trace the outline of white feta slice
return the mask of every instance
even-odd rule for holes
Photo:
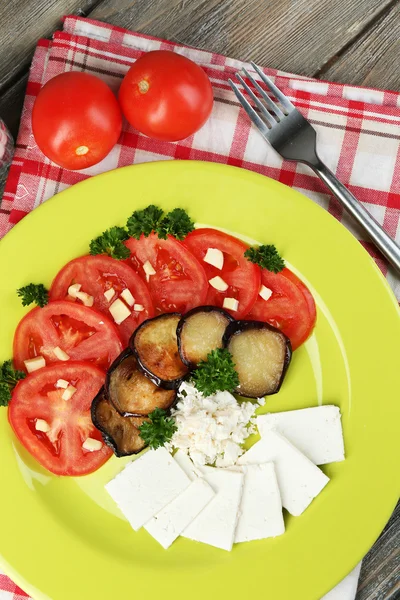
[[[74,298],[78,297],[76,295],[81,289],[81,284],[77,283],[70,285],[68,289],[68,295],[69,295],[73,298]]]
[[[46,362],[43,356],[39,355],[34,358],[26,360],[24,362],[25,367],[28,373],[31,373],[41,368],[46,366]]]
[[[110,288],[104,292],[104,296],[108,302],[114,297],[116,292],[115,291],[113,287]]]
[[[237,299],[229,297],[228,297],[224,299],[223,304],[223,308],[225,308],[233,311],[237,311],[238,309],[239,303]]]
[[[64,351],[59,347],[58,346],[52,349],[57,359],[61,361],[68,361],[70,358],[70,356]]]
[[[273,461],[283,506],[293,515],[297,516],[303,513],[310,503],[321,491],[329,481],[328,477],[303,454],[298,450],[285,438],[277,432],[271,430],[265,432],[264,436],[237,460],[239,465],[258,464]]]
[[[216,494],[208,483],[203,479],[197,478],[175,499],[154,516],[149,522],[144,525],[145,528],[166,550],[176,539],[192,522],[208,504]]]
[[[92,307],[94,303],[94,297],[90,295],[85,292],[79,291],[77,291],[75,295],[76,298],[82,301],[83,305],[88,307]]]
[[[150,280],[150,276],[152,276],[156,274],[156,272],[152,265],[151,265],[150,261],[147,260],[143,265],[143,269],[145,273],[146,277],[146,281],[149,282]]]
[[[103,446],[102,442],[96,439],[90,437],[86,439],[82,445],[82,448],[90,452],[99,451]]]
[[[240,508],[240,512],[235,534],[235,543],[244,542],[278,536],[284,533],[285,528],[282,511],[282,506],[280,494],[273,463],[254,464],[240,467],[244,475],[244,485]]]
[[[208,484],[212,487],[216,495],[187,528],[182,533],[183,537],[211,545],[225,550],[230,551],[233,545],[243,484],[243,473],[206,466],[199,468]]]
[[[134,304],[133,309],[136,312],[140,312],[144,311],[144,306],[140,304]]]
[[[193,462],[187,454],[181,450],[179,450],[174,454],[174,459],[179,465],[189,478],[192,481],[196,480],[199,477],[203,477],[203,475],[199,468],[195,466]]]
[[[283,435],[300,451],[316,465],[321,465],[333,462],[343,461],[345,457],[340,408],[333,405],[327,405],[257,416],[257,424],[261,437],[267,431],[274,429]]]
[[[219,269],[220,270],[222,270],[224,262],[224,256],[222,251],[218,249],[214,248],[208,248],[206,253],[203,259],[203,261]]]
[[[58,379],[55,385],[56,388],[60,388],[65,389],[68,387],[69,383],[67,380],[62,379]]]
[[[131,293],[129,289],[125,288],[121,293],[120,296],[126,303],[128,306],[132,307],[135,303],[135,299]]]
[[[118,298],[110,305],[109,310],[116,324],[120,324],[127,318],[131,315],[131,311],[128,308],[124,302],[123,302]]]
[[[272,296],[272,290],[263,285],[261,285],[259,292],[260,297],[266,301]]]
[[[66,389],[64,391],[61,397],[62,399],[66,401],[70,400],[77,390],[77,388],[71,385],[68,385]]]
[[[45,420],[41,419],[37,419],[35,425],[35,429],[40,432],[48,433],[50,430],[50,425]]]
[[[215,276],[215,277],[209,280],[209,283],[215,290],[223,292],[227,290],[229,286],[228,285],[220,276]]]
[[[185,473],[165,448],[160,448],[156,450],[150,450],[126,466],[124,470],[105,486],[105,487],[135,531],[139,529],[184,491],[190,485],[190,480]]]

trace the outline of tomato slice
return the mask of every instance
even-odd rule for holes
[[[8,413],[10,423],[19,441],[41,465],[56,475],[84,475],[95,471],[111,457],[112,451],[103,443],[101,449],[94,451],[85,450],[82,446],[87,437],[102,441],[101,434],[92,423],[90,411],[92,401],[104,383],[105,373],[90,363],[73,362],[55,364],[38,370],[17,384],[10,403]],[[63,400],[62,395],[65,390],[56,387],[57,379],[64,379],[77,389],[69,400]],[[37,419],[44,420],[50,428],[47,433],[36,430]]]
[[[39,355],[43,356],[48,364],[59,361],[53,349],[59,347],[73,360],[93,362],[105,371],[122,350],[122,344],[116,328],[110,320],[96,310],[67,301],[53,301],[42,308],[37,307],[30,311],[20,322],[15,332],[13,349],[15,368],[25,370],[24,361]]]
[[[309,336],[315,324],[316,318],[316,309],[314,300],[310,292],[297,276],[285,267],[281,272],[275,274],[264,269],[261,273],[261,283],[272,291],[271,297],[266,301],[259,296],[247,318],[267,322],[281,330],[291,341],[293,350],[299,347]]]
[[[152,300],[148,288],[141,278],[125,263],[107,256],[99,255],[95,256],[87,255],[70,261],[55,277],[50,290],[50,300],[67,300],[82,305],[81,299],[75,299],[68,294],[68,289],[70,285],[78,283],[82,286],[81,290],[94,297],[94,307],[110,318],[110,307],[116,299],[120,298],[131,312],[130,316],[117,326],[123,342],[126,346],[131,335],[143,321],[154,316],[154,310]],[[126,288],[134,298],[134,306],[130,306],[120,295]],[[108,300],[105,296],[104,292],[113,289],[115,294]],[[135,305],[139,305],[141,310],[135,310]]]
[[[206,304],[222,307],[225,297],[235,298],[239,303],[237,311],[228,310],[235,318],[241,318],[250,311],[257,298],[260,287],[260,268],[250,262],[244,257],[244,253],[248,247],[243,241],[227,234],[211,228],[200,228],[190,233],[186,238],[183,243],[193,254],[205,269],[207,281],[217,276],[221,277],[228,286],[227,290],[223,292],[217,290],[208,284]],[[204,258],[209,248],[218,249],[224,254],[224,260],[222,270],[205,262]]]
[[[205,272],[202,266],[189,250],[180,242],[171,236],[165,240],[159,239],[155,233],[147,237],[142,236],[139,240],[131,238],[124,243],[131,252],[131,257],[126,261],[146,282],[146,274],[143,267],[148,261],[155,271],[154,275],[149,276],[147,284],[151,294],[156,312],[161,313],[178,312],[183,313],[195,307],[205,303],[208,284]]]

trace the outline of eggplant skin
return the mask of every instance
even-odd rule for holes
[[[198,362],[190,361],[185,354],[183,340],[182,341],[183,331],[186,323],[192,316],[203,313],[218,313],[226,319],[228,325],[235,320],[228,312],[221,308],[211,305],[205,305],[203,306],[195,307],[183,315],[180,320],[177,327],[177,338],[179,354],[183,363],[191,370],[192,370],[198,366]],[[210,348],[210,351],[214,349],[216,348]],[[221,342],[221,348],[223,343]]]
[[[243,332],[254,330],[267,330],[279,335],[284,343],[285,344],[283,362],[280,378],[273,390],[266,392],[268,393],[255,394],[245,393],[245,390],[237,388],[234,393],[249,398],[257,398],[278,393],[281,387],[287,372],[292,356],[292,349],[290,339],[278,329],[264,322],[249,320],[238,320],[230,323],[226,329],[223,338],[224,347],[229,349],[230,344],[234,337]]]
[[[159,321],[166,320],[175,317],[177,326],[182,314],[175,312],[170,313],[164,313],[153,318],[145,320],[135,331],[130,338],[129,345],[131,350],[136,358],[141,369],[146,376],[158,387],[168,390],[177,390],[181,383],[188,373],[188,369],[182,362],[179,354],[177,340],[173,342],[173,348],[168,352],[165,344],[161,339],[159,346],[146,343],[144,349],[141,344],[143,335],[146,328],[156,326]],[[170,358],[172,354],[174,357],[176,369],[181,371],[178,377],[171,378],[165,373],[159,372],[165,367],[161,364],[164,357]],[[146,351],[154,363],[151,368],[149,359],[146,362]],[[156,353],[157,347],[161,350],[161,360],[159,360]],[[158,373],[154,372],[156,366]],[[170,359],[170,363],[174,362]]]
[[[139,425],[148,419],[144,417],[122,417],[116,410],[106,396],[104,385],[91,403],[91,416],[94,426],[101,432],[104,443],[111,448],[117,457],[122,457],[137,454],[143,450],[147,445],[140,437]],[[106,422],[104,419],[104,415],[106,415]]]

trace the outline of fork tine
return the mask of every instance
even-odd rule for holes
[[[279,89],[272,81],[269,77],[265,75],[257,65],[251,60],[251,64],[266,85],[274,95],[281,103],[284,108],[289,112],[296,108],[294,106],[290,101]]]
[[[239,90],[234,82],[229,78],[228,81],[239,102],[242,106],[251,120],[254,124],[266,138],[268,134],[270,129],[267,125],[261,118],[244,96]]]
[[[275,113],[278,119],[279,120],[285,116],[284,114],[277,104],[273,102],[265,91],[258,83],[249,73],[244,67],[242,70],[247,77],[260,94],[269,108],[271,110]],[[242,83],[252,97],[254,101],[258,104],[255,99],[256,97],[246,85],[242,79]]]
[[[266,120],[268,124],[272,127],[274,119],[270,112],[266,108],[264,105],[254,93],[244,80],[238,72],[235,75],[254,102]],[[283,114],[282,112],[282,116],[284,116]]]

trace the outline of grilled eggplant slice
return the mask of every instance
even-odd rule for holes
[[[239,395],[252,398],[256,398],[273,394],[279,391],[291,359],[292,351],[290,341],[282,332],[266,323],[255,321],[243,320],[233,322],[229,324],[224,335],[224,345],[231,353],[239,376],[240,386],[234,391]]]
[[[156,408],[169,409],[176,399],[176,392],[173,390],[168,390],[162,389],[154,384],[141,370],[135,357],[129,348],[116,359],[109,369],[106,380],[106,390],[107,396],[115,408],[123,417],[135,416],[146,416]]]
[[[227,326],[234,320],[232,316],[224,310],[213,306],[201,306],[193,309],[184,315],[179,322],[177,329],[178,346],[180,355],[182,362],[191,369],[195,368],[201,360],[206,360],[209,353],[213,350],[223,347],[223,336]]]
[[[96,428],[100,430],[104,441],[113,451],[117,457],[122,457],[138,453],[146,447],[146,443],[142,439],[138,428],[148,419],[145,417],[122,417],[107,398],[103,387],[92,402],[91,411],[92,421]]]
[[[146,374],[156,385],[169,390],[178,388],[183,378],[188,372],[187,366],[183,364],[178,351],[177,334],[177,327],[182,315],[178,313],[167,313],[151,319],[144,321],[133,334],[130,341],[130,346],[141,368]]]

